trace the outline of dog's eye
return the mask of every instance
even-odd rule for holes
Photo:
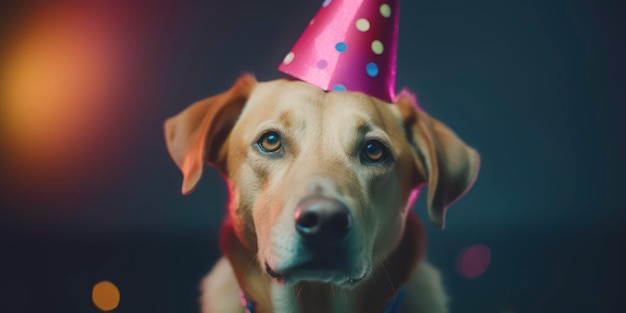
[[[267,152],[274,152],[278,151],[281,147],[281,139],[279,134],[275,132],[268,132],[261,136],[261,137],[258,142],[259,147],[264,151]]]
[[[381,162],[385,160],[387,156],[387,148],[380,142],[376,140],[369,140],[364,146],[362,153],[363,156],[367,161],[376,163],[377,162]]]

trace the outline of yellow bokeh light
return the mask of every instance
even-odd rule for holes
[[[110,311],[115,309],[118,307],[120,300],[120,293],[118,288],[114,284],[109,281],[101,281],[94,286],[92,292],[92,300],[96,307],[103,311]]]

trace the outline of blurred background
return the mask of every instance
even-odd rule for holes
[[[181,174],[166,152],[161,123],[195,101],[227,89],[242,72],[251,71],[262,81],[285,77],[275,69],[321,6],[322,0],[291,1],[207,0],[203,1],[81,1],[1,2],[0,7],[0,183],[0,312],[97,312],[114,308],[114,312],[198,312],[198,284],[218,257],[217,234],[227,201],[226,185],[214,169],[207,170],[197,191],[188,197],[180,195]],[[625,188],[624,60],[626,45],[623,1],[554,0],[550,1],[441,0],[433,1],[402,0],[397,86],[415,91],[423,108],[451,127],[482,154],[482,168],[474,188],[449,210],[446,231],[438,230],[428,224],[428,258],[441,269],[452,300],[452,312],[513,313],[548,312],[626,312],[626,233]],[[97,282],[110,281],[121,299],[109,307],[94,303]],[[416,212],[427,222],[424,196],[415,205]]]

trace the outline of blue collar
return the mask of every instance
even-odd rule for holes
[[[383,312],[384,313],[396,313],[398,312],[405,295],[405,289],[401,289],[396,296]],[[251,301],[243,291],[240,291],[240,298],[242,306],[245,308],[245,313],[256,313],[255,309],[255,305],[253,301]]]
[[[400,290],[396,296],[383,312],[384,313],[395,313],[399,312],[400,308],[401,305],[405,295],[405,290],[404,288]]]

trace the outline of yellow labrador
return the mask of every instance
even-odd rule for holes
[[[399,306],[398,312],[447,312],[447,299],[438,271],[424,260],[425,234],[423,226],[411,208],[419,188],[427,184],[429,217],[436,226],[444,227],[446,209],[472,186],[479,168],[479,155],[443,124],[421,111],[410,93],[402,92],[394,105],[359,93],[347,92],[326,92],[305,82],[286,80],[258,82],[250,75],[244,75],[228,91],[197,102],[165,122],[165,135],[169,153],[184,175],[182,187],[183,195],[192,192],[201,177],[205,163],[215,166],[227,180],[230,193],[229,209],[220,234],[220,245],[225,257],[219,260],[202,284],[202,312],[207,313],[226,313],[243,312],[242,301],[254,306],[249,310],[260,313],[313,312],[380,313],[395,301]],[[405,296],[396,302],[400,292]]]

